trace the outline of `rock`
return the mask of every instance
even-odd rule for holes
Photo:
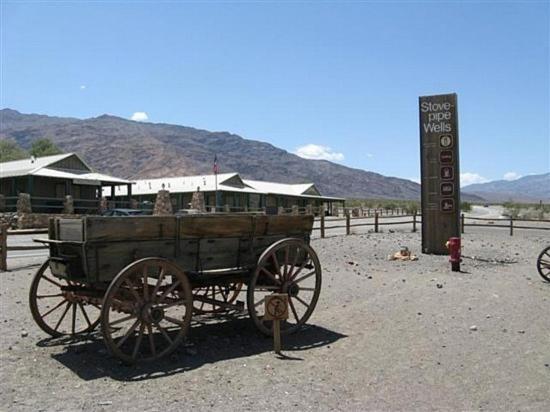
[[[443,288],[443,284],[439,283],[438,284],[437,282],[436,287],[439,289]]]
[[[21,336],[22,337],[26,337],[28,336],[28,332],[26,331],[22,331]]]
[[[525,334],[525,330],[519,330],[518,333],[521,334]]]
[[[477,329],[478,329],[476,325],[471,325],[469,329],[472,331],[477,331]]]
[[[101,401],[97,403],[99,404],[97,405],[103,406],[107,406],[112,405],[112,401]]]

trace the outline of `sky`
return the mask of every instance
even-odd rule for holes
[[[30,113],[87,118],[107,113],[138,121],[179,124],[215,131],[228,131],[246,138],[264,141],[303,157],[328,159],[347,166],[415,180],[420,177],[418,96],[456,92],[458,97],[461,185],[499,179],[510,179],[550,171],[549,1],[440,1],[398,1],[388,2],[358,1],[242,1],[238,2],[128,1],[1,1],[1,51],[0,106]],[[223,169],[223,152],[217,156]]]

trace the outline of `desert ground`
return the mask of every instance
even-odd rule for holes
[[[535,272],[536,255],[550,242],[550,231],[518,230],[510,237],[506,229],[468,228],[463,237],[462,273],[451,272],[447,257],[420,254],[420,233],[410,233],[410,226],[393,226],[382,233],[370,233],[368,226],[347,237],[334,230],[324,240],[315,235],[312,245],[320,257],[323,269],[322,295],[307,328],[283,339],[283,358],[272,353],[272,341],[258,333],[246,315],[195,319],[186,342],[171,357],[149,365],[125,366],[108,354],[98,333],[80,341],[52,340],[33,323],[28,306],[28,290],[33,274],[44,257],[32,255],[10,259],[11,270],[0,274],[1,327],[0,410],[56,411],[189,410],[360,410],[393,411],[429,410],[550,411],[550,318],[550,286]],[[403,245],[419,256],[416,262],[387,261],[387,256],[399,250]]]

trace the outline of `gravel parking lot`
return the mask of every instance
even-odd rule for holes
[[[309,326],[298,334],[283,339],[285,358],[273,354],[271,340],[260,335],[245,315],[222,318],[196,318],[187,342],[171,357],[151,365],[127,367],[108,355],[98,334],[82,341],[50,340],[33,322],[27,304],[28,289],[38,258],[18,260],[10,272],[1,273],[1,327],[0,410],[109,410],[334,410],[550,410],[549,384],[550,380],[550,285],[539,277],[534,266],[537,255],[550,241],[548,233],[540,231],[517,231],[512,238],[505,229],[469,228],[463,239],[465,256],[461,273],[451,273],[447,257],[420,255],[420,234],[411,231],[397,226],[395,233],[369,233],[313,239],[312,245],[319,255],[323,268],[322,294]],[[420,257],[415,262],[394,262],[386,259],[404,244]]]

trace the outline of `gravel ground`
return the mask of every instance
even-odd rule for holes
[[[464,236],[464,255],[486,259],[514,259],[515,263],[504,264],[464,258],[462,273],[451,273],[447,257],[420,255],[417,262],[390,262],[385,259],[404,245],[419,254],[421,236],[397,229],[395,233],[363,234],[315,239],[311,243],[319,254],[324,270],[322,294],[309,327],[297,334],[283,339],[285,359],[271,353],[272,341],[258,334],[246,316],[215,320],[204,318],[193,324],[188,342],[170,358],[148,366],[125,367],[107,354],[99,336],[86,341],[70,342],[50,339],[34,324],[28,308],[27,295],[32,275],[36,269],[20,261],[19,269],[0,274],[1,292],[0,334],[1,338],[0,393],[0,410],[101,410],[110,411],[133,410],[373,410],[550,410],[549,384],[550,380],[550,285],[539,277],[534,266],[537,255],[549,241],[547,232],[518,231],[511,238],[505,230],[471,228]]]

